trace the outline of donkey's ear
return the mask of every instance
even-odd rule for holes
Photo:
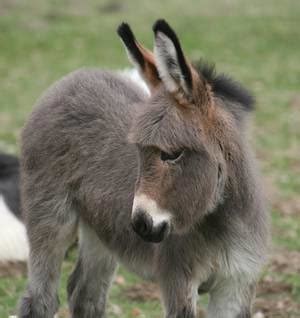
[[[187,98],[191,98],[193,85],[192,73],[192,69],[190,65],[187,61],[184,55],[177,36],[165,20],[159,20],[153,25],[153,30],[155,34],[155,44],[154,49],[155,59],[159,74],[168,91],[174,93],[181,91],[185,94]]]
[[[154,55],[152,52],[145,48],[136,40],[134,35],[130,27],[127,23],[123,23],[119,26],[117,31],[125,46],[128,56],[130,60],[137,68],[140,74],[148,84],[151,90],[160,84],[160,80],[157,69],[155,64]]]

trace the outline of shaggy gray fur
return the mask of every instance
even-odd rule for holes
[[[39,101],[24,128],[22,136],[22,198],[30,244],[29,280],[27,290],[20,303],[19,318],[52,318],[58,309],[57,288],[61,264],[66,250],[74,239],[78,225],[80,229],[80,255],[75,269],[69,280],[68,292],[72,318],[104,318],[106,296],[118,261],[133,271],[159,283],[167,318],[195,318],[198,286],[202,285],[204,290],[211,294],[208,312],[208,318],[245,318],[250,316],[255,283],[266,256],[266,243],[268,234],[267,217],[263,196],[253,156],[247,142],[244,123],[248,114],[239,107],[225,107],[231,101],[215,96],[216,115],[218,124],[215,128],[218,138],[213,138],[208,132],[203,117],[197,115],[197,109],[186,110],[174,105],[174,100],[162,85],[149,99],[131,80],[114,73],[96,70],[79,70],[65,77],[52,86]],[[147,242],[134,232],[131,225],[133,196],[138,192],[146,193],[173,215],[170,234],[160,243]],[[171,152],[180,149],[185,150],[178,164],[161,163],[159,158],[161,150]],[[240,113],[237,117],[231,113],[235,110]],[[236,122],[242,116],[244,121]]]

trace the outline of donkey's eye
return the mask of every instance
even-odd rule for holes
[[[170,153],[169,153],[162,151],[160,153],[160,159],[163,161],[170,161],[174,162],[180,158],[182,156],[183,152],[184,151],[178,151]]]

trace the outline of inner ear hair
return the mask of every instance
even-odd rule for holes
[[[117,31],[123,42],[126,48],[128,56],[131,61],[137,68],[140,74],[144,79],[148,85],[151,91],[155,89],[159,85],[160,81],[157,69],[155,64],[154,57],[153,53],[141,45],[136,39],[131,29],[127,23],[122,23],[119,27]]]
[[[190,65],[187,62],[184,56],[180,43],[176,34],[174,31],[165,20],[161,19],[157,20],[153,26],[153,30],[155,35],[156,40],[159,36],[159,33],[163,34],[166,37],[171,41],[174,47],[176,55],[176,59],[179,67],[180,69],[181,77],[183,77],[184,81],[184,85],[188,87],[186,88],[190,90],[192,89],[192,77]],[[167,55],[166,57],[166,61],[164,61],[168,64]],[[166,66],[172,68],[171,62],[171,64]],[[168,53],[172,53],[174,52],[170,52]]]

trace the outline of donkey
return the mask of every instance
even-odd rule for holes
[[[18,158],[12,155],[0,152],[0,230],[0,265],[4,264],[6,267],[8,263],[26,262],[28,258],[29,248],[25,229],[22,218],[20,204],[19,177],[19,162]]]
[[[149,96],[128,78],[116,73],[91,69],[75,71],[54,84],[40,99],[23,130],[21,162],[22,197],[30,245],[29,279],[28,286],[19,306],[19,317],[53,318],[59,306],[57,291],[61,264],[66,250],[79,229],[79,260],[69,279],[67,290],[70,311],[73,318],[104,318],[108,291],[118,262],[142,276],[157,282],[160,287],[166,318],[196,318],[197,292],[209,292],[208,318],[245,318],[250,316],[256,281],[267,254],[268,221],[264,198],[254,158],[247,142],[246,127],[247,117],[253,107],[253,98],[243,87],[225,76],[216,75],[214,69],[202,63],[197,66],[191,64],[185,56],[175,33],[164,20],[158,20],[153,27],[155,38],[154,53],[142,46],[135,38],[128,24],[121,24],[118,33],[125,45],[129,58],[137,68],[150,90]]]

